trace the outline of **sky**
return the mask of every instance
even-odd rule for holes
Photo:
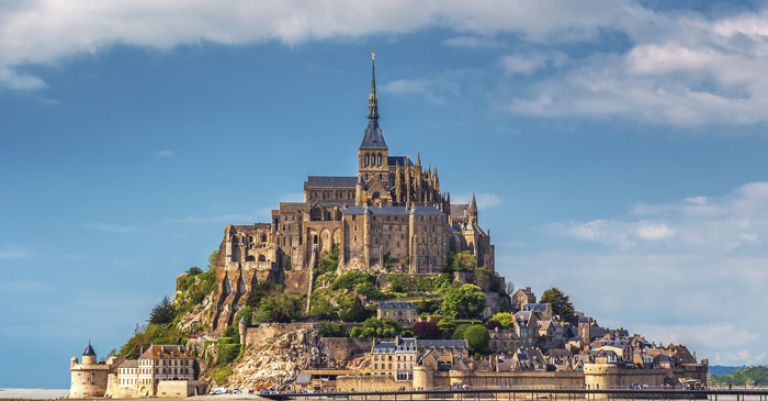
[[[519,288],[531,286],[537,294],[554,285],[568,293],[577,309],[597,318],[601,324],[640,333],[653,341],[682,342],[715,365],[768,364],[768,321],[760,317],[768,305],[768,133],[768,4],[760,2],[587,0],[371,1],[191,1],[185,2],[12,0],[0,2],[0,348],[5,361],[0,370],[0,387],[66,388],[69,382],[68,361],[91,341],[100,356],[121,345],[164,295],[173,295],[175,277],[191,266],[205,266],[208,253],[219,246],[225,225],[264,222],[280,200],[298,200],[307,175],[355,175],[357,151],[366,123],[371,51],[375,51],[381,122],[391,154],[417,156],[440,171],[441,184],[456,202],[477,193],[481,225],[489,230],[496,245],[497,270]]]

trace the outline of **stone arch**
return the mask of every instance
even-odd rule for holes
[[[266,262],[267,260],[265,255],[261,254],[258,257],[258,262]]]
[[[336,229],[333,233],[333,244],[338,245],[340,245],[342,241],[341,236],[341,231],[340,229]]]

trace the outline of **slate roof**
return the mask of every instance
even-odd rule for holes
[[[346,188],[354,188],[357,181],[357,177],[353,176],[352,177],[342,176],[309,176],[305,183],[305,187],[337,188],[341,187]]]
[[[416,308],[415,304],[411,302],[405,302],[389,301],[387,302],[381,302],[379,305],[380,308],[405,309],[409,309]]]
[[[370,119],[367,127],[361,144],[359,149],[386,149],[388,148],[385,142],[381,128],[379,127],[378,120],[374,119]]]
[[[90,341],[88,345],[83,352],[82,356],[96,356],[96,354],[90,343]]]
[[[347,215],[361,215],[366,213],[376,215],[408,215],[412,214],[419,215],[443,215],[443,213],[436,208],[425,206],[418,206],[411,210],[405,207],[399,206],[376,206],[372,207],[352,206],[344,209],[343,213]]]
[[[448,339],[420,339],[417,341],[419,348],[428,347],[432,347],[437,348],[444,347],[448,348],[452,347],[459,348],[467,348],[467,344],[466,340]]]
[[[406,164],[410,166],[414,165],[413,164],[407,156],[388,156],[388,165],[390,166],[394,166],[398,164],[402,167],[406,166]]]
[[[468,211],[469,204],[465,203],[460,203],[462,204],[451,204],[451,215],[455,217],[464,217],[466,214],[467,209]]]
[[[376,353],[391,353],[395,351],[396,347],[396,346],[395,342],[391,341],[387,341],[383,342],[380,342],[374,345],[373,348],[373,352]]]

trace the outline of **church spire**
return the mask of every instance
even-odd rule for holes
[[[376,92],[375,71],[375,54],[373,51],[371,54],[372,66],[372,70],[371,91],[369,97],[369,105],[368,120],[378,120],[379,116],[378,109],[378,101]]]

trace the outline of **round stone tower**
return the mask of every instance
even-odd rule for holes
[[[103,397],[106,391],[109,369],[107,365],[97,363],[97,356],[89,341],[88,346],[84,349],[80,364],[75,356],[70,359],[71,383],[69,398],[77,399],[97,397]]]

